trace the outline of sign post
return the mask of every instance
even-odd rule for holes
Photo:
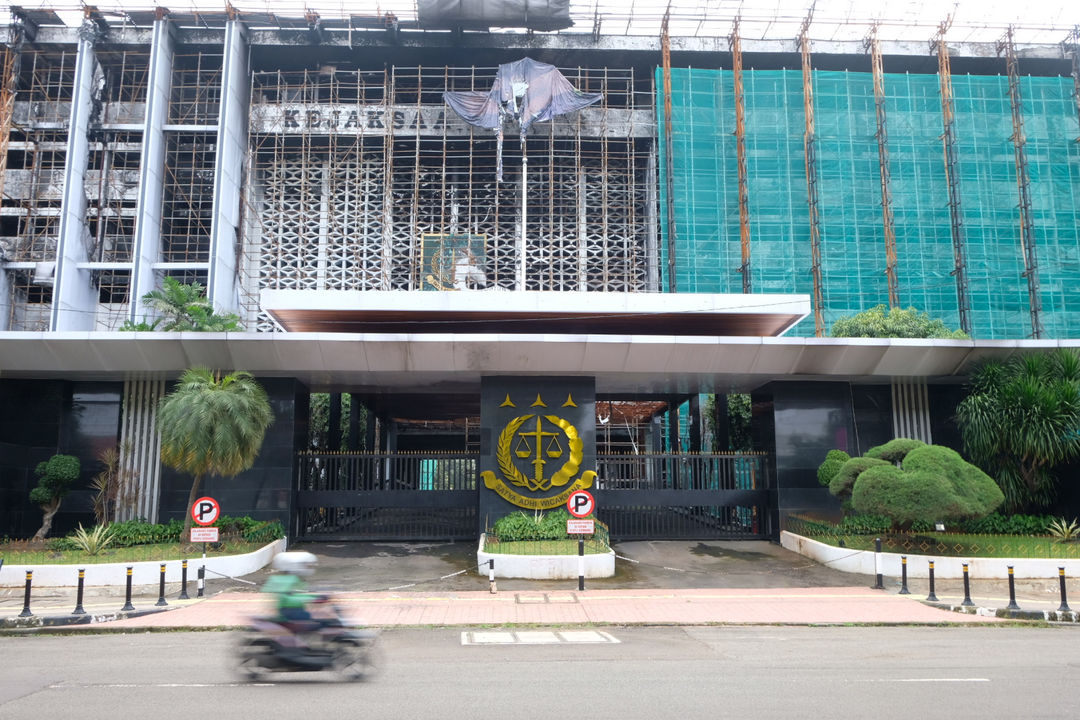
[[[220,506],[216,500],[206,495],[196,500],[191,509],[191,514],[193,521],[203,527],[190,529],[189,542],[203,542],[203,551],[202,555],[204,562],[199,570],[197,596],[203,598],[204,590],[206,542],[219,542],[219,529],[215,527],[206,527],[216,521],[220,515]]]
[[[584,591],[584,536],[596,532],[593,518],[587,518],[595,509],[596,504],[592,494],[585,490],[576,490],[567,497],[567,507],[570,514],[575,517],[567,520],[567,535],[578,535],[578,567],[579,571],[578,584],[578,591]]]

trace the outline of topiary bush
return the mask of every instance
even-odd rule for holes
[[[851,459],[849,454],[842,450],[836,449],[828,451],[825,459],[818,469],[817,474],[817,478],[820,485],[828,487],[838,471],[843,464]]]
[[[921,444],[905,454],[901,466],[879,465],[867,469],[858,475],[852,494],[852,506],[861,514],[888,516],[896,529],[910,529],[914,523],[963,520],[983,517],[997,508],[1005,500],[1002,492],[990,477],[948,447]]]
[[[852,493],[852,489],[859,475],[864,471],[872,467],[892,464],[884,460],[864,456],[853,458],[842,464],[829,485],[830,494],[842,499],[849,499]]]
[[[884,444],[871,448],[865,453],[865,457],[880,459],[892,463],[897,463],[902,461],[911,450],[920,447],[925,447],[926,443],[916,439],[904,438],[896,438]]]

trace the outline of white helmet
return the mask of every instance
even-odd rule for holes
[[[274,569],[281,571],[303,576],[311,575],[318,561],[316,556],[310,552],[296,551],[290,552],[282,552],[275,556],[272,564]]]

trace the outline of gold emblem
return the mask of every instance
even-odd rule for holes
[[[572,492],[590,487],[597,474],[593,471],[585,471],[574,481],[583,459],[583,442],[576,428],[568,421],[555,415],[528,414],[513,418],[500,433],[496,448],[496,459],[503,478],[498,478],[493,470],[480,473],[486,486],[517,506],[536,509],[549,509],[564,503]],[[541,492],[564,488],[559,494],[549,497],[532,497],[523,495],[512,488],[521,488],[530,492]],[[545,475],[545,466],[565,456],[566,460],[560,468],[549,475]],[[531,466],[531,473],[525,473],[516,465],[515,458]]]

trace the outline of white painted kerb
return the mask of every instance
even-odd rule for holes
[[[495,578],[556,579],[573,579],[579,577],[579,555],[520,555],[483,552],[485,534],[481,534],[477,552],[478,573],[484,574],[489,566],[489,560],[494,559]],[[609,549],[607,553],[585,554],[584,559],[584,578],[598,578],[613,577],[615,573],[615,552]]]
[[[150,585],[160,583],[160,561],[143,561],[128,563],[65,565],[9,565],[5,563],[0,570],[0,587],[25,587],[25,574],[27,570],[33,571],[32,584],[37,587],[55,587],[78,586],[78,568],[85,568],[85,586],[123,586],[127,583],[126,568],[130,565],[132,569],[132,585]],[[195,583],[199,566],[205,565],[207,569],[206,580],[222,576],[238,577],[252,573],[266,566],[276,554],[286,549],[286,538],[281,538],[255,551],[243,555],[208,557],[204,559],[198,554],[188,559],[188,582]],[[166,561],[166,582],[177,583],[182,580],[182,565],[180,560]]]
[[[1056,579],[1059,574],[1058,568],[1065,567],[1067,577],[1080,573],[1080,560],[943,557],[913,554],[907,554],[908,578],[928,578],[930,559],[935,562],[935,578],[963,578],[962,564],[966,562],[969,566],[969,576],[973,578],[1006,578],[1008,565],[1014,566],[1014,577],[1028,579]],[[875,575],[875,553],[871,551],[860,551],[833,546],[785,531],[781,531],[781,544],[784,548],[796,552],[831,568],[845,572]],[[882,552],[880,573],[890,577],[900,577],[902,573],[902,554]]]

